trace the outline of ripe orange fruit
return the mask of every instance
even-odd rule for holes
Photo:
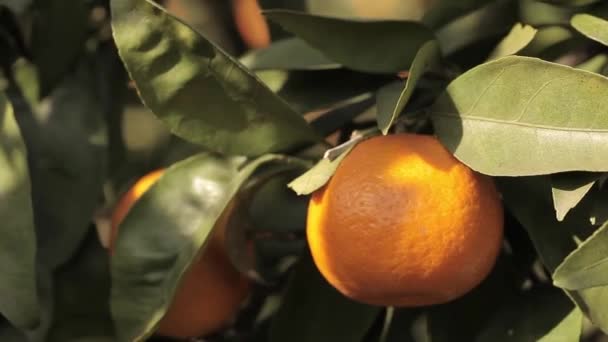
[[[233,15],[238,32],[246,45],[250,48],[262,48],[267,46],[271,43],[270,31],[257,0],[233,0],[232,8],[233,10]]]
[[[157,333],[161,335],[178,338],[186,338],[202,336],[217,331],[226,325],[236,314],[249,292],[249,281],[235,269],[230,261],[225,249],[225,218],[223,217],[216,223],[215,232],[202,254],[191,266],[184,276],[170,306],[159,324]],[[115,209],[111,220],[112,226],[110,245],[110,253],[114,248],[114,244],[120,224],[132,206],[161,176],[164,170],[159,170],[150,173],[139,180],[121,199]]]
[[[358,144],[343,160],[327,185],[314,193],[308,206],[307,237],[315,263],[328,282],[349,298],[368,304],[390,306],[422,306],[447,302],[463,295],[479,284],[490,272],[500,251],[503,234],[503,210],[499,196],[491,178],[474,172],[456,159],[432,136],[399,134],[372,138]]]

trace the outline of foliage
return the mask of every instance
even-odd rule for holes
[[[279,1],[261,0],[274,40],[266,49],[248,50],[235,31],[229,2],[126,0],[0,0],[0,271],[0,341],[101,341],[164,340],[153,333],[184,273],[203,248],[220,215],[229,215],[229,250],[233,263],[256,282],[255,291],[232,326],[207,338],[211,341],[350,341],[373,342],[412,341],[590,341],[608,332],[608,190],[605,184],[608,158],[608,4],[598,0]],[[478,288],[452,303],[416,308],[382,308],[353,303],[325,283],[307,254],[305,223],[307,195],[324,186],[348,152],[363,138],[397,132],[434,134],[453,155],[475,171],[495,177],[506,209],[505,247],[493,272]],[[109,213],[120,195],[141,175],[163,166],[169,170],[134,207],[123,222],[116,252],[111,258],[103,247]]]

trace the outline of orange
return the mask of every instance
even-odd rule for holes
[[[463,295],[478,285],[490,272],[500,251],[503,235],[503,210],[499,196],[491,178],[474,172],[456,159],[434,137],[422,135],[400,134],[372,138],[358,144],[343,160],[328,183],[313,194],[309,206],[307,225],[307,238],[315,263],[328,282],[345,295],[355,300],[373,305],[394,306],[422,306],[448,302]]]
[[[249,292],[249,281],[235,269],[230,261],[225,248],[225,216],[216,223],[215,232],[201,256],[195,260],[188,271],[184,275],[170,306],[159,324],[157,333],[161,335],[178,338],[186,338],[202,336],[217,331],[225,326],[236,314]],[[120,223],[124,218],[134,203],[162,176],[164,170],[159,170],[150,173],[139,180],[121,199],[115,209],[112,218],[112,230],[110,244],[110,251],[112,252]]]
[[[271,41],[269,26],[261,12],[261,9],[257,0],[233,0],[233,4],[232,4],[234,20],[238,31],[244,43],[250,48],[262,48],[268,46]]]

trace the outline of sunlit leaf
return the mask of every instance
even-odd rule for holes
[[[574,208],[583,198],[602,175],[603,174],[591,173],[563,173],[554,175],[551,177],[553,201],[558,221],[562,221],[563,219],[570,209]]]
[[[274,10],[265,12],[266,16],[286,29],[316,48],[332,60],[354,70],[376,73],[394,73],[409,68],[417,52],[423,44],[434,38],[431,31],[419,23],[407,21],[377,21],[351,20],[312,15],[301,12]]]
[[[111,261],[112,288],[111,293],[111,310],[119,339],[127,341],[142,339],[150,335],[167,308],[182,276],[201,249],[205,247],[205,243],[217,220],[239,188],[260,165],[283,158],[278,156],[268,155],[247,163],[240,157],[226,158],[211,154],[203,153],[172,165],[163,175],[134,205],[122,222]]]
[[[608,21],[588,14],[578,14],[573,16],[570,22],[573,27],[578,31],[587,37],[600,43],[608,46]]]
[[[0,313],[5,317],[16,327],[23,329],[34,329],[39,323],[39,305],[36,284],[36,241],[27,155],[28,152],[19,127],[14,117],[22,113],[15,113],[4,94],[0,94],[0,218],[2,222],[0,226],[0,268],[2,272],[0,279]]]
[[[528,45],[534,38],[538,30],[528,25],[522,25],[521,23],[517,23],[511,30],[507,36],[498,44],[488,58],[488,60],[492,60],[507,56],[516,54]]]
[[[398,86],[390,85],[382,88],[378,91],[377,98],[378,109],[377,122],[379,128],[383,134],[387,134],[391,126],[406,106],[414,91],[418,82],[425,73],[430,70],[438,70],[441,57],[441,52],[436,41],[429,41],[420,48],[408,70],[408,76],[405,84],[398,83]]]
[[[608,166],[603,157],[608,154],[608,123],[601,109],[607,105],[608,79],[599,75],[532,58],[511,56],[478,66],[457,78],[438,99],[432,108],[435,131],[442,142],[456,157],[475,170],[490,175],[515,176],[545,174],[568,171],[608,171]]]
[[[176,19],[149,0],[112,0],[112,13],[114,36],[120,55],[137,87],[143,101],[169,128],[174,134],[212,150],[230,154],[259,155],[267,152],[290,149],[314,142],[318,138],[304,120],[246,69],[226,53],[185,24]]]

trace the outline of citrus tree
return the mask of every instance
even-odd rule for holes
[[[608,142],[608,3],[598,0],[277,1],[135,0],[0,0],[0,341],[297,341],[395,342],[400,341],[605,341],[608,325]]]

